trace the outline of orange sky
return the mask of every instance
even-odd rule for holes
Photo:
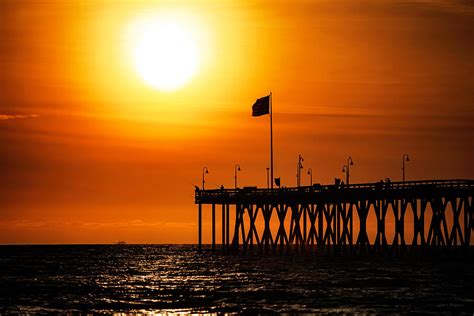
[[[474,178],[474,7],[465,1],[274,1],[169,1],[32,1],[28,3],[9,0],[0,2],[0,209],[0,243],[106,243],[119,241],[157,243],[194,243],[196,239],[196,214],[193,185],[200,184],[202,166],[209,166],[208,187],[232,186],[234,163],[241,164],[240,184],[265,186],[268,161],[268,117],[251,118],[251,106],[256,99],[273,90],[274,120],[275,176],[280,176],[284,185],[295,186],[295,169],[298,153],[304,156],[304,167],[314,169],[314,182],[332,183],[335,177],[343,177],[342,166],[350,154],[356,163],[351,170],[351,182],[370,182],[389,177],[394,181],[400,180],[401,155],[407,151],[412,159],[407,165],[407,179]],[[129,24],[155,12],[173,15],[192,24],[198,34],[202,57],[200,69],[188,85],[173,92],[161,92],[153,89],[139,78],[130,59],[130,39],[127,34]]]

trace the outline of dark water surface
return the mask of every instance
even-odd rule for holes
[[[373,313],[421,313],[474,314],[474,266],[472,260],[446,259],[345,258],[341,257],[225,256],[196,252],[192,246],[140,245],[78,245],[74,246],[0,246],[0,313],[36,312],[51,313],[70,311],[107,313],[124,312],[128,313],[169,312],[254,312]]]

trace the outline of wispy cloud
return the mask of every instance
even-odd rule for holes
[[[40,116],[36,114],[18,114],[14,115],[10,114],[0,114],[0,121],[7,120],[21,119],[30,118],[36,118]]]

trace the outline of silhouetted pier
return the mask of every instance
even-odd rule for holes
[[[234,253],[291,251],[295,249],[308,251],[329,249],[343,253],[367,253],[400,254],[415,250],[443,251],[447,253],[461,249],[468,250],[471,242],[471,234],[474,228],[474,180],[427,180],[429,181],[385,182],[345,185],[318,185],[288,188],[266,189],[247,187],[236,189],[195,190],[195,202],[198,206],[198,247],[202,247],[202,217],[203,205],[210,205],[212,250],[217,250],[216,239],[216,212],[221,211],[221,251]],[[367,220],[370,215],[374,222],[369,227]],[[376,237],[369,241],[369,231]],[[388,229],[393,236],[393,240],[387,236]],[[392,220],[387,220],[389,214]]]

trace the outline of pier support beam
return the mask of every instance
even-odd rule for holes
[[[215,235],[216,231],[215,230],[215,204],[212,204],[212,252],[215,252],[215,248],[216,244]]]
[[[221,249],[222,253],[225,253],[226,249],[226,205],[224,204],[222,204],[222,213],[221,217],[222,221],[221,228],[222,232],[221,239]]]
[[[202,248],[202,205],[200,202],[198,205],[198,250],[201,250]]]
[[[230,206],[229,204],[226,204],[226,227],[225,238],[226,252],[229,252],[230,244]]]

